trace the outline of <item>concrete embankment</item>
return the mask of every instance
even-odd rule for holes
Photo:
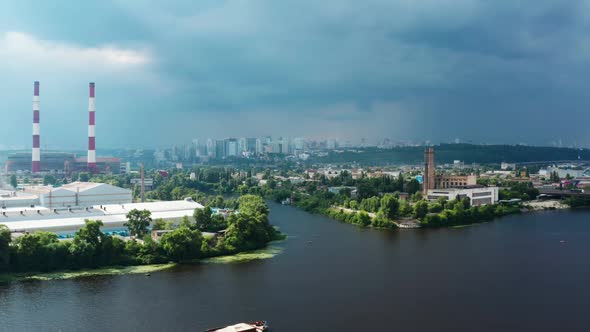
[[[534,201],[526,202],[525,205],[537,211],[539,210],[558,209],[567,209],[570,207],[562,202],[563,201],[557,200],[543,200],[541,201]]]

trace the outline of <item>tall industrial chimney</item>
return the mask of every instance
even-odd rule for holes
[[[97,171],[96,166],[96,153],[95,130],[95,83],[89,83],[89,117],[88,140],[88,147],[87,166],[89,172],[94,173]]]
[[[39,96],[39,82],[35,80],[34,85],[33,108],[33,133],[32,162],[32,173],[38,173],[41,171],[40,158],[40,129]]]

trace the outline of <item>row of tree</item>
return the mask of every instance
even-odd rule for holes
[[[149,264],[173,261],[178,262],[206,257],[229,254],[241,251],[261,248],[271,241],[281,236],[268,222],[268,206],[260,196],[245,195],[238,199],[240,213],[231,215],[225,223],[226,231],[224,236],[207,238],[203,237],[201,229],[207,229],[207,225],[200,224],[204,217],[199,217],[195,223],[186,218],[169,232],[163,235],[160,241],[154,241],[147,233],[151,217],[148,211],[133,211],[129,213],[127,226],[132,234],[139,239],[125,239],[108,235],[101,231],[102,224],[101,220],[87,220],[85,226],[78,230],[71,241],[59,240],[56,234],[47,232],[37,232],[21,236],[12,241],[9,229],[0,224],[0,271],[9,272],[47,271],[68,269],[95,268],[103,266]],[[204,213],[198,212],[194,214],[206,215],[210,210]]]

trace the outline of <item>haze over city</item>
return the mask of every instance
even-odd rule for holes
[[[136,1],[105,1],[90,3],[20,1],[0,3],[0,92],[0,110],[3,126],[0,143],[2,148],[30,147],[32,81],[41,81],[41,115],[43,147],[85,148],[87,131],[87,82],[97,83],[97,143],[100,148],[147,146],[188,142],[194,137],[286,136],[331,137],[354,140],[362,138],[425,141],[451,141],[460,136],[464,141],[548,145],[561,140],[563,145],[590,146],[590,132],[578,126],[590,120],[585,82],[588,71],[588,1],[489,1],[467,0],[439,1],[402,1],[366,0],[361,7],[357,1],[176,1],[171,3]]]

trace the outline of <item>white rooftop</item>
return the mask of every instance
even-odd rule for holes
[[[67,190],[73,192],[82,192],[99,187],[115,187],[121,189],[121,188],[104,183],[84,182],[78,181],[63,185],[59,187],[54,187],[50,185],[46,186],[27,186],[24,188],[25,192],[42,194],[57,190]]]
[[[18,213],[7,214],[7,216],[0,215],[0,224],[4,224],[12,231],[25,232],[23,231],[31,232],[39,230],[50,231],[71,231],[76,230],[85,225],[85,219],[101,220],[104,224],[104,228],[113,227],[121,227],[127,221],[126,214],[133,209],[144,210],[148,210],[152,212],[151,219],[176,219],[193,215],[194,209],[204,207],[200,204],[193,201],[182,200],[178,201],[136,203],[121,205],[109,205],[95,206],[87,210],[83,209],[61,210],[56,213],[51,210],[42,208],[14,209]],[[21,210],[25,210],[24,214],[20,214]],[[36,210],[40,210],[39,214]]]

